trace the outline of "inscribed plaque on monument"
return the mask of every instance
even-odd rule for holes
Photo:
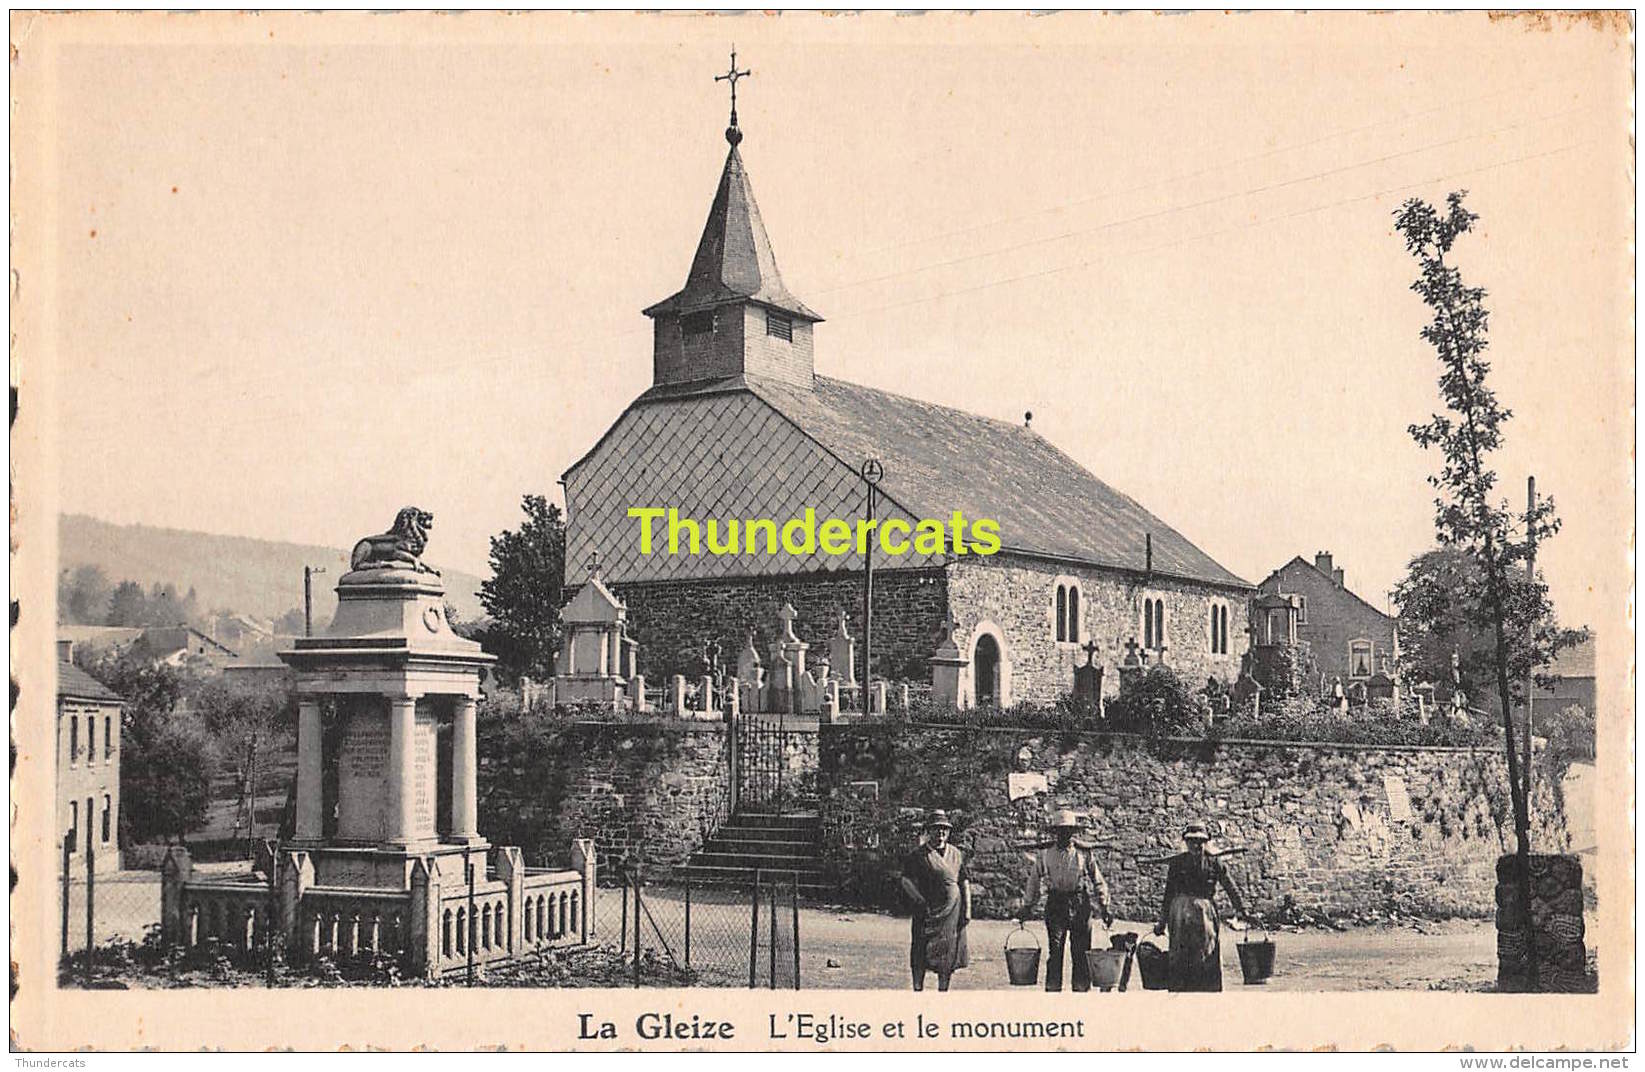
[[[411,783],[407,790],[412,796],[412,824],[408,835],[413,839],[434,837],[436,825],[436,743],[438,718],[431,701],[425,698],[417,700],[413,725]]]
[[[385,777],[389,737],[388,714],[385,702],[357,700],[349,704],[342,713],[344,724],[340,736],[338,762],[338,838],[374,842],[384,837],[387,788]]]

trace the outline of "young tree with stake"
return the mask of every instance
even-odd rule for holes
[[[1524,529],[1515,537],[1516,516],[1508,502],[1495,496],[1496,474],[1487,465],[1487,456],[1502,444],[1502,427],[1511,416],[1486,383],[1491,366],[1486,359],[1488,319],[1483,288],[1465,286],[1458,270],[1446,261],[1457,238],[1471,230],[1478,217],[1464,207],[1465,190],[1449,194],[1442,211],[1418,198],[1408,199],[1395,214],[1395,225],[1421,270],[1412,287],[1434,314],[1420,334],[1436,351],[1442,370],[1438,383],[1448,413],[1433,414],[1428,422],[1408,427],[1413,439],[1424,448],[1438,448],[1443,460],[1439,474],[1428,477],[1436,491],[1436,535],[1442,547],[1459,549],[1478,563],[1478,589],[1467,602],[1494,640],[1493,670],[1499,695],[1517,845],[1518,885],[1525,915],[1527,977],[1536,988],[1536,957],[1530,917],[1529,806],[1520,774],[1512,721],[1511,641],[1507,617],[1511,599],[1510,571],[1527,560],[1531,545],[1559,529],[1551,497],[1536,505],[1526,516]]]

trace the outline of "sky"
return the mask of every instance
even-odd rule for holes
[[[754,74],[739,85],[742,153],[788,289],[825,317],[815,336],[818,372],[1016,422],[1031,410],[1033,429],[1253,583],[1296,555],[1331,550],[1353,589],[1379,607],[1411,557],[1432,545],[1432,457],[1406,431],[1438,406],[1438,362],[1417,336],[1425,317],[1392,215],[1402,199],[1464,189],[1482,224],[1455,251],[1466,280],[1489,290],[1494,387],[1514,415],[1497,461],[1503,493],[1522,505],[1527,473],[1557,501],[1565,529],[1538,554],[1565,623],[1611,624],[1626,610],[1632,528],[1631,58],[1625,33],[1594,22],[1459,15],[648,16],[294,15],[89,19],[54,45],[40,108],[46,141],[17,165],[41,169],[51,247],[39,261],[19,256],[20,288],[47,287],[55,314],[45,355],[19,354],[21,381],[56,375],[58,508],[113,520],[340,546],[385,528],[408,502],[435,513],[429,560],[484,574],[489,536],[519,523],[522,494],[559,495],[558,478],[650,383],[650,324],[639,311],[682,285],[723,163],[728,49]]]

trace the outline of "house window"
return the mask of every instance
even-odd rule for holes
[[[714,314],[711,309],[687,315],[681,319],[681,329],[684,336],[695,336],[711,333],[714,327]]]
[[[110,795],[104,794],[102,805],[100,838],[105,845],[110,841],[111,831],[112,800]]]
[[[105,760],[111,759],[114,749],[114,744],[112,730],[112,716],[105,716],[104,721],[104,756]]]
[[[87,721],[87,763],[94,763],[96,758],[96,716],[88,716]]]
[[[790,316],[767,309],[766,316],[766,328],[768,336],[779,338],[785,341],[792,341],[793,320]]]
[[[1307,599],[1305,596],[1298,595],[1298,614],[1297,618],[1298,624],[1308,624]]]
[[[68,834],[69,849],[70,855],[78,851],[78,828],[79,810],[77,801],[71,801],[70,820]]]
[[[1165,615],[1163,598],[1150,597],[1145,599],[1143,605],[1143,621],[1144,649],[1159,650],[1166,648]]]
[[[1371,641],[1367,639],[1350,641],[1349,650],[1349,674],[1351,678],[1369,678],[1372,674],[1372,667],[1373,649]]]
[[[70,764],[78,762],[80,752],[79,739],[79,722],[78,715],[71,715],[70,722]]]

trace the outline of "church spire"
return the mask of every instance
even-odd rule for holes
[[[753,302],[789,314],[800,320],[815,322],[822,319],[788,291],[782,279],[750,185],[749,177],[738,148],[743,136],[738,124],[735,95],[737,81],[750,75],[750,71],[737,69],[734,50],[728,73],[716,76],[716,81],[728,81],[732,95],[730,122],[724,135],[730,144],[720,181],[683,289],[643,311],[650,317],[682,316],[734,302]]]

